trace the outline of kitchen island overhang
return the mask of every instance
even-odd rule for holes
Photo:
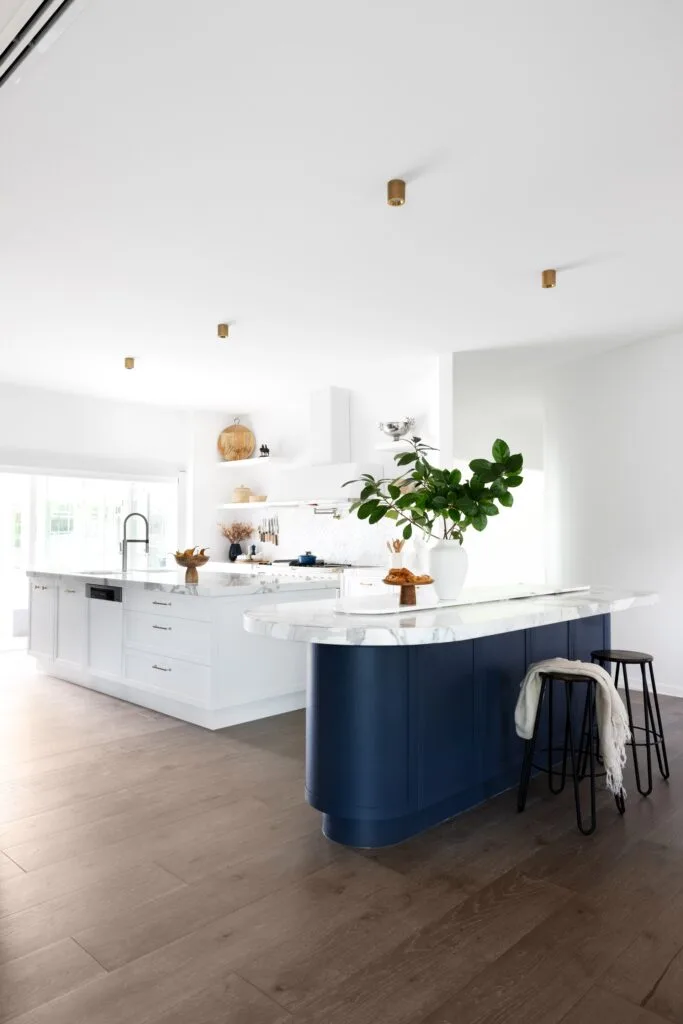
[[[349,846],[375,848],[400,842],[517,785],[523,747],[514,730],[514,705],[528,664],[553,656],[589,661],[592,650],[610,645],[610,615],[616,612],[657,602],[654,594],[594,588],[580,591],[381,616],[344,614],[334,600],[264,606],[244,614],[244,625],[248,632],[311,645],[307,699],[306,798],[323,814],[323,831],[331,839]]]

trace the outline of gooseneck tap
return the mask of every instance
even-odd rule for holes
[[[123,525],[123,538],[120,547],[122,554],[122,570],[125,574],[127,570],[128,554],[128,545],[144,543],[146,553],[149,553],[149,521],[142,513],[134,512],[126,516]],[[145,524],[145,537],[139,539],[127,537],[127,528],[129,520],[134,517],[140,517]]]

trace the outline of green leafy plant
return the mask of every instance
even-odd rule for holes
[[[363,483],[360,498],[350,506],[359,518],[374,524],[386,518],[395,520],[405,539],[410,538],[415,528],[430,536],[463,541],[464,532],[471,526],[479,532],[485,529],[491,516],[499,515],[499,506],[510,508],[514,500],[511,490],[522,484],[523,455],[511,453],[507,443],[499,438],[492,446],[492,459],[475,459],[468,463],[473,475],[466,480],[459,469],[440,469],[428,462],[427,453],[436,450],[414,436],[409,442],[411,450],[396,454],[394,460],[402,473],[394,478],[376,478],[369,474],[343,484]]]

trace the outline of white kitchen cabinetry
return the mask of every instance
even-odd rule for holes
[[[52,675],[213,730],[305,707],[307,653],[304,645],[283,645],[270,638],[250,635],[243,628],[243,614],[257,605],[298,601],[311,597],[335,597],[338,578],[320,581],[263,580],[229,576],[230,584],[222,584],[220,574],[206,574],[205,588],[217,596],[190,593],[183,583],[165,586],[169,574],[161,575],[159,587],[136,581],[93,578],[93,582],[66,575],[31,578],[31,650],[43,668]]]
[[[127,607],[124,613],[124,646],[150,652],[157,652],[166,656],[186,659],[207,665],[211,664],[211,621],[202,621],[127,611]],[[198,604],[202,599],[194,599]]]
[[[123,606],[121,602],[99,600],[88,598],[88,669],[92,675],[114,680],[120,679],[122,670]]]
[[[158,654],[148,654],[128,649],[125,652],[125,674],[127,682],[136,684],[150,694],[202,708],[209,708],[211,703],[211,669],[207,666],[203,666]]]
[[[56,582],[48,577],[32,577],[30,585],[29,629],[29,653],[41,658],[54,658],[55,650],[56,593],[57,589]]]
[[[77,581],[61,583],[58,588],[56,647],[56,660],[82,670],[86,663],[87,611],[85,589],[85,585]]]
[[[343,575],[341,593],[342,597],[367,597],[373,595],[387,595],[387,587],[383,580],[388,571],[386,567],[375,567],[363,569],[346,569]]]

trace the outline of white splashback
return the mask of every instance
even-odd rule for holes
[[[258,551],[272,558],[294,558],[309,550],[319,558],[328,561],[361,565],[388,564],[389,554],[386,548],[386,540],[401,535],[392,523],[380,523],[373,526],[351,514],[345,513],[339,521],[330,515],[315,515],[312,509],[285,508],[264,511],[264,517],[277,514],[280,527],[280,542],[278,546],[269,543],[261,544],[256,537],[242,544],[243,552],[247,552],[251,543],[256,543]],[[252,514],[249,518],[255,525],[261,520],[259,515]],[[224,553],[227,558],[227,540]]]

